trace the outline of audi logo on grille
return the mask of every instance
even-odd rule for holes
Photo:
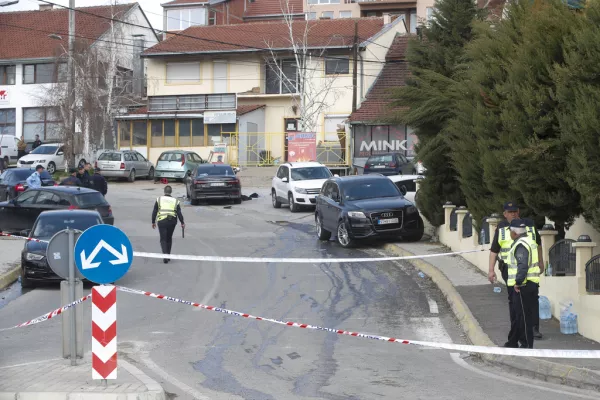
[[[381,217],[386,218],[391,217],[393,216],[393,212],[386,212],[388,213],[383,213],[382,212]]]

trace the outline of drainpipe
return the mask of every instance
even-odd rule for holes
[[[364,93],[364,62],[362,54],[359,53],[358,55],[360,60],[360,71],[361,75],[360,80],[360,97],[361,101],[360,101],[362,104],[362,101]]]

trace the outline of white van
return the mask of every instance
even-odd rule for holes
[[[0,158],[3,159],[5,166],[16,165],[18,160],[18,145],[19,139],[13,135],[5,134],[0,136]]]

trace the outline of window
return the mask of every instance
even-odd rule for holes
[[[0,109],[0,134],[6,134],[15,135],[16,131],[15,132],[16,116],[16,109]]]
[[[206,25],[206,8],[201,7],[199,8],[192,8],[168,10],[167,13],[167,26],[169,31],[174,30],[184,30],[191,26]]]
[[[65,63],[61,63],[57,65],[52,63],[48,63],[44,64],[31,64],[23,66],[23,84],[41,84],[50,83],[67,82],[67,76],[66,72],[67,67]]]
[[[339,18],[351,18],[352,16],[352,12],[350,11],[340,11],[339,14]]]
[[[175,146],[175,120],[151,120],[151,145],[154,147],[171,146]]]
[[[338,130],[345,130],[345,121],[349,118],[346,114],[345,116],[325,116],[324,125],[324,135],[325,141],[339,142],[341,138],[338,134]]]
[[[204,146],[204,125],[202,119],[189,119],[183,120],[179,120],[179,146],[185,147],[194,146]]]
[[[38,193],[38,191],[34,191],[28,190],[19,196],[16,200],[17,204],[24,205],[33,204],[33,202]]]
[[[15,85],[16,77],[16,66],[12,65],[3,65],[5,66],[0,66],[0,85]]]
[[[209,109],[236,109],[236,94],[208,94],[206,95],[165,96],[161,96],[149,97],[148,104],[149,111],[174,111],[178,110],[183,111],[201,111]]]
[[[138,160],[139,161],[146,162],[147,160],[143,155],[137,152],[135,153]]]
[[[417,23],[417,15],[416,10],[412,10],[410,16],[410,33],[416,33]]]
[[[229,166],[213,165],[208,166],[198,166],[197,171],[196,177],[211,176],[235,176],[233,169]]]
[[[429,21],[433,18],[434,7],[427,7],[426,10],[426,20]]]
[[[216,11],[210,11],[209,14],[208,25],[216,25]]]
[[[331,58],[327,58],[325,62],[325,71],[326,75],[349,74],[350,72],[350,65],[348,57],[338,56],[331,56]]]
[[[340,4],[340,0],[308,0],[308,4]]]
[[[297,68],[294,60],[278,60],[276,64],[272,62],[266,64],[266,94],[272,94],[298,93],[298,83]]]
[[[333,11],[325,11],[321,13],[321,18],[324,18],[333,19],[334,15]]]
[[[294,168],[291,170],[291,174],[294,181],[310,180],[321,179],[329,179],[332,175],[330,171],[327,167],[307,167],[305,168]]]
[[[41,141],[43,141],[60,139],[62,130],[62,124],[58,108],[49,107],[45,108],[41,107],[42,108],[23,108],[23,136],[25,141],[32,141],[35,139],[35,135],[39,135]]]
[[[383,180],[376,179],[378,180],[366,181],[359,180],[357,181],[347,181],[344,186],[344,198],[351,201],[375,198],[394,197],[399,197],[401,194],[397,186],[389,179]]]
[[[166,82],[169,84],[188,84],[197,83],[201,82],[200,69],[200,62],[191,62],[189,63],[167,63],[166,68]]]
[[[147,146],[147,121],[133,121],[133,146]]]
[[[41,191],[35,202],[36,205],[42,205],[57,206],[59,205],[60,197],[55,194],[54,193],[45,191]]]
[[[116,75],[114,77],[114,88],[122,93],[131,93],[133,90],[133,71],[129,70],[119,67],[117,67]]]
[[[120,146],[123,147],[130,147],[131,145],[130,121],[120,121],[118,125],[120,142]]]
[[[315,20],[316,18],[316,12],[308,12],[306,15],[306,19],[309,20]]]

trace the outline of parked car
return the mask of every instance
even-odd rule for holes
[[[367,160],[364,167],[364,174],[375,173],[386,175],[408,174],[412,174],[414,170],[414,166],[403,154],[396,152],[388,153],[370,156]]]
[[[191,151],[177,150],[172,151],[166,151],[161,154],[156,165],[155,176],[155,180],[158,180],[162,178],[171,178],[184,180],[186,176],[198,166],[207,162],[196,153]]]
[[[63,143],[45,143],[38,147],[32,150],[27,154],[19,159],[17,163],[17,167],[22,168],[30,168],[34,169],[38,165],[42,165],[50,174],[54,174],[59,169],[64,169],[66,165],[66,161],[64,152],[65,150]],[[87,161],[83,155],[79,154],[76,158],[78,166],[84,166]]]
[[[324,165],[318,162],[288,162],[280,165],[276,175],[272,180],[272,185],[271,194],[273,207],[280,208],[282,203],[287,203],[291,211],[295,212],[304,206],[314,206],[316,203],[316,197],[325,181],[333,176],[330,170]]]
[[[315,217],[317,235],[320,240],[328,240],[334,232],[341,247],[352,247],[358,240],[372,238],[399,237],[411,241],[417,241],[422,238],[424,231],[424,224],[415,205],[403,197],[403,193],[398,188],[389,178],[379,175],[354,175],[356,176],[334,177],[326,181],[317,198]]]
[[[236,175],[236,171],[228,164],[203,164],[198,166],[186,176],[184,182],[186,186],[186,193],[192,205],[197,205],[200,199],[231,199],[236,204],[242,203],[241,196],[241,183],[239,179]]]
[[[71,186],[55,186],[53,187],[44,187],[37,189],[29,189],[10,201],[0,202],[0,231],[7,232],[21,232],[31,228],[39,215],[45,211],[67,209],[85,209],[98,211],[105,224],[114,225],[114,218],[110,204],[105,199],[98,191],[86,188]]]
[[[0,201],[6,201],[14,198],[19,194],[27,190],[28,186],[26,182],[27,178],[32,175],[35,171],[27,168],[15,168],[4,171],[0,177]],[[42,186],[54,186],[57,184],[46,170],[42,170],[41,176]]]
[[[84,231],[90,227],[104,223],[102,217],[97,211],[85,210],[56,210],[54,211],[45,211],[40,214],[35,221],[31,230],[27,236],[30,238],[48,241],[57,233],[68,227],[80,231]],[[46,252],[48,244],[44,242],[26,241],[21,254],[21,284],[23,288],[30,288],[35,286],[42,281],[59,281],[63,279],[55,274],[49,266],[46,256]]]
[[[403,192],[403,186],[405,192],[404,197],[408,200],[414,204],[416,204],[415,200],[416,192],[416,180],[425,178],[420,175],[393,175],[387,177]]]
[[[0,134],[0,157],[4,162],[5,167],[17,164],[18,158],[18,146],[19,139],[13,135],[9,134]]]
[[[144,177],[149,179],[153,179],[155,169],[153,163],[146,159],[143,155],[136,151],[126,150],[120,151],[106,151],[101,154],[95,164],[95,168],[100,168],[100,174],[106,178],[127,178],[130,182],[134,182],[137,177]]]

